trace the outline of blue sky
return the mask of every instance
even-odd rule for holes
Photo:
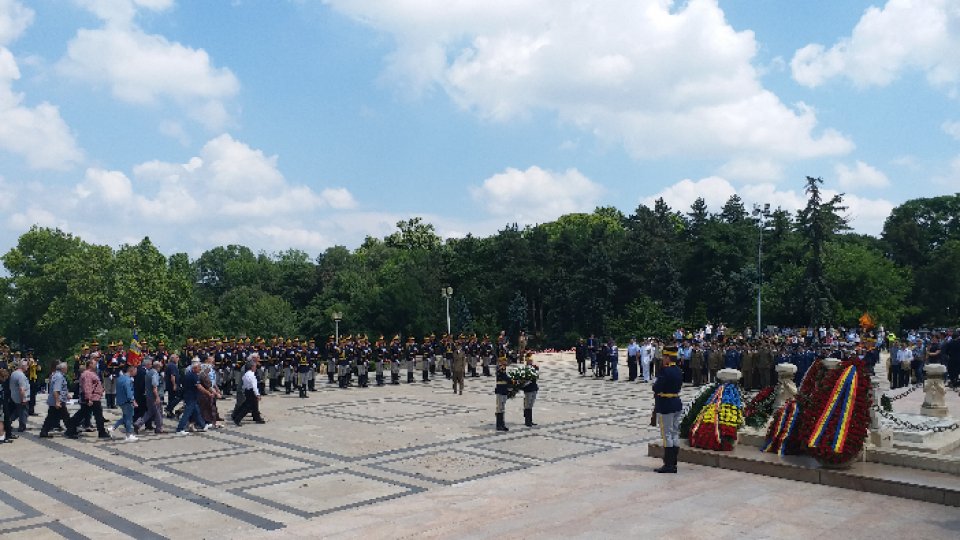
[[[133,0],[0,0],[0,251],[7,251],[32,224],[60,227],[91,241],[117,246],[149,235],[165,252],[186,251],[194,255],[219,244],[240,243],[269,253],[296,246],[314,255],[335,243],[355,247],[368,235],[387,235],[398,220],[423,215],[443,235],[490,234],[509,222],[536,223],[600,205],[614,205],[626,213],[659,197],[683,210],[700,195],[716,210],[734,191],[747,201],[794,209],[803,203],[803,176],[823,176],[828,190],[846,192],[852,224],[859,231],[877,235],[890,208],[910,198],[960,192],[960,55],[960,0],[845,2],[606,0],[392,0],[207,1]]]

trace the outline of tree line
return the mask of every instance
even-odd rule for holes
[[[864,311],[888,328],[955,325],[960,315],[960,194],[907,201],[892,211],[879,238],[850,232],[841,195],[823,199],[820,178],[806,178],[807,205],[795,213],[779,208],[748,208],[736,194],[714,212],[699,198],[687,210],[671,209],[662,199],[626,215],[612,206],[563,216],[552,222],[523,227],[511,224],[491,236],[440,239],[432,225],[416,218],[398,222],[396,231],[383,238],[368,237],[356,250],[334,245],[315,258],[300,250],[255,253],[243,245],[216,246],[193,260],[186,253],[162,254],[149,239],[117,249],[90,243],[59,229],[33,227],[1,258],[8,275],[0,283],[0,333],[16,346],[34,348],[39,355],[71,355],[84,341],[129,339],[134,328],[152,344],[161,339],[176,346],[188,337],[235,336],[295,336],[325,339],[334,329],[333,313],[342,313],[341,333],[423,336],[446,331],[446,301],[440,290],[451,286],[450,313],[453,333],[484,334],[527,332],[534,346],[569,346],[580,335],[665,336],[678,326],[698,327],[709,321],[737,329],[755,325],[758,285],[762,294],[763,325],[800,326],[819,323],[853,326]]]

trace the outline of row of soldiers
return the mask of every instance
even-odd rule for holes
[[[186,368],[191,359],[213,357],[219,388],[226,397],[239,391],[247,357],[256,352],[261,360],[256,374],[260,392],[264,395],[284,389],[288,395],[295,389],[303,399],[316,388],[316,380],[325,373],[329,384],[337,383],[342,389],[353,386],[368,387],[373,372],[376,386],[391,384],[400,384],[402,370],[407,372],[407,383],[414,383],[416,370],[422,373],[422,382],[428,382],[438,369],[448,380],[453,377],[452,363],[455,351],[465,354],[469,376],[492,376],[493,360],[499,352],[508,350],[504,337],[493,344],[489,337],[466,336],[426,335],[420,343],[412,335],[403,344],[398,334],[388,341],[381,335],[376,341],[361,334],[344,336],[338,340],[332,334],[322,348],[312,339],[274,337],[268,341],[262,338],[218,338],[200,339],[188,338],[179,356],[181,369]],[[98,371],[103,380],[108,408],[115,408],[116,379],[127,362],[127,353],[122,342],[110,342],[102,352],[99,342],[93,341],[76,356],[76,366],[83,366],[95,351],[99,353]],[[149,356],[166,364],[171,354],[161,340],[154,351],[147,342],[140,343],[140,356]]]

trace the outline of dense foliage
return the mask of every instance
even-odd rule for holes
[[[865,310],[886,327],[956,324],[960,304],[960,195],[912,200],[893,210],[880,239],[848,233],[841,197],[821,201],[818,179],[807,179],[808,205],[795,214],[779,209],[749,211],[736,195],[714,214],[700,198],[684,213],[659,200],[651,207],[640,205],[630,216],[608,206],[587,214],[568,214],[552,222],[528,227],[510,225],[491,236],[442,240],[430,225],[417,218],[398,223],[398,231],[382,239],[369,237],[354,251],[338,245],[313,258],[298,249],[261,254],[239,245],[214,247],[193,260],[185,254],[162,255],[149,239],[115,250],[55,229],[31,228],[2,259],[8,275],[0,281],[0,333],[16,346],[33,347],[42,355],[64,355],[93,336],[105,341],[129,337],[134,326],[150,341],[161,337],[176,344],[187,337],[294,335],[320,337],[333,333],[333,312],[342,312],[341,332],[417,336],[446,330],[446,305],[440,287],[454,287],[449,313],[454,332],[494,333],[504,329],[514,336],[525,328],[533,346],[568,346],[580,335],[666,335],[676,327],[723,321],[733,329],[755,324],[757,283],[762,269],[763,324],[798,326],[814,323],[853,325]],[[763,239],[762,265],[757,264],[758,244]]]

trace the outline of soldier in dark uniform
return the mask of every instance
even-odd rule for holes
[[[455,346],[451,335],[447,337],[443,347],[443,373],[449,381],[452,377],[452,363],[455,350]],[[460,335],[460,339],[462,340],[464,336]]]
[[[400,343],[399,335],[395,335],[390,345],[389,350],[391,381],[391,385],[399,385],[400,371],[400,364],[403,353]]]
[[[414,372],[416,359],[419,354],[419,348],[413,336],[409,336],[404,350],[407,375],[407,383],[414,383]]]
[[[539,387],[536,381],[530,381],[523,387],[524,397],[524,412],[525,426],[532,427],[538,425],[533,422],[533,407],[538,393]],[[538,373],[539,373],[539,367],[533,363],[533,354],[527,351],[525,358],[526,365]]]
[[[479,347],[481,359],[482,372],[484,376],[491,376],[490,366],[494,353],[494,348],[488,335],[485,335],[482,342]]]
[[[497,366],[495,392],[496,402],[496,431],[509,431],[505,424],[505,407],[512,385],[512,381],[507,373],[507,357],[503,355],[498,358]]]
[[[343,388],[348,388],[349,383],[350,360],[348,357],[348,349],[346,339],[342,339],[339,349],[337,364],[338,387]]]
[[[333,384],[336,371],[336,365],[339,354],[338,347],[334,335],[329,335],[325,350],[325,357],[328,380],[328,384]]]
[[[476,334],[473,334],[465,346],[465,351],[468,371],[471,377],[479,377],[477,367],[479,356],[479,345]]]
[[[309,374],[309,360],[303,352],[294,350],[294,355],[297,365],[297,383],[300,398],[307,398],[308,396],[307,392],[308,388],[307,383],[307,378]]]
[[[373,352],[365,336],[362,336],[358,342],[356,357],[357,359],[358,387],[361,388],[368,388],[368,383],[369,367]]]
[[[383,335],[381,335],[375,344],[374,351],[374,360],[376,364],[376,386],[384,386],[385,382],[385,377],[384,373],[385,369],[389,369],[389,352]]]
[[[434,353],[434,349],[435,345],[431,338],[434,336],[425,336],[423,344],[420,351],[421,353],[421,360],[422,382],[426,383],[430,380],[429,375],[430,373],[431,359]]]
[[[683,376],[680,368],[676,366],[677,354],[677,346],[666,346],[663,352],[662,367],[653,385],[653,390],[655,394],[655,411],[661,431],[662,442],[664,449],[663,466],[655,471],[659,473],[677,473],[677,458],[679,450],[679,436],[682,413],[682,402],[679,396],[683,382]]]

